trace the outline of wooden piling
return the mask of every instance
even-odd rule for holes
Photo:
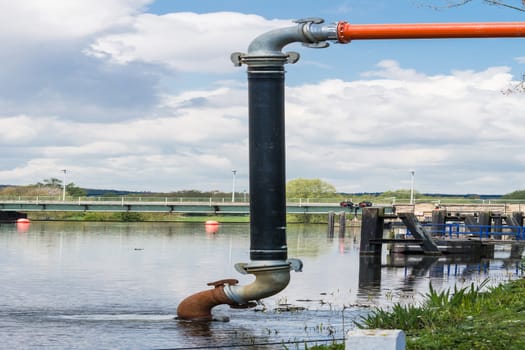
[[[521,259],[522,257],[525,246],[522,244],[512,244],[511,249],[510,258],[513,259]]]
[[[332,212],[332,211],[328,213],[328,229],[327,234],[328,238],[333,238],[334,236],[335,218],[335,212]]]
[[[382,244],[372,243],[373,240],[380,240],[383,238],[384,222],[384,208],[364,207],[362,210],[361,238],[360,245],[360,255],[381,255]]]
[[[360,289],[364,289],[368,292],[372,289],[379,289],[381,282],[381,255],[366,255],[364,256],[360,256],[359,269],[358,286]]]
[[[478,223],[478,218],[473,215],[466,215],[464,219],[466,229],[470,232],[476,233],[479,232],[479,228],[477,227]]]
[[[478,223],[481,227],[482,225],[482,232],[488,236],[491,231],[491,224],[492,222],[491,213],[490,211],[488,212],[479,212]]]
[[[496,215],[493,215],[492,219],[494,224],[492,228],[493,233],[494,232],[501,233],[502,231],[503,220],[503,216],[500,214]]]
[[[445,235],[446,210],[441,209],[437,209],[432,211],[432,221],[431,232],[429,232],[433,235],[437,235],[441,236]]]
[[[344,211],[339,213],[339,238],[344,238],[345,236],[346,224],[346,220],[345,213]]]

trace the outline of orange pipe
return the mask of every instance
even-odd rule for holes
[[[337,34],[339,43],[347,43],[353,40],[394,39],[422,39],[445,38],[477,38],[500,37],[521,37],[525,36],[525,22],[504,22],[482,23],[433,23],[411,24],[352,24],[342,21],[337,23]]]

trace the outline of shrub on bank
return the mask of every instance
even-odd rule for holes
[[[470,287],[439,292],[431,288],[421,306],[395,304],[391,309],[387,310],[379,308],[373,311],[356,324],[359,328],[401,329],[405,332],[407,341],[407,350],[468,350],[484,350],[505,349],[512,350],[525,349],[525,279],[520,279],[493,287],[487,287],[487,292],[480,291],[487,284],[486,280],[478,287]],[[309,350],[329,350],[344,349],[344,344],[311,346]]]

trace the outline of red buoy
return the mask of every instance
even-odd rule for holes
[[[26,218],[19,218],[18,220],[17,218],[16,226],[17,230],[19,233],[23,233],[28,232],[31,224],[30,220]]]
[[[205,222],[205,230],[207,234],[214,234],[218,232],[219,226],[219,222],[214,220],[209,220]]]

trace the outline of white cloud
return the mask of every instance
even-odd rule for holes
[[[521,120],[525,112],[521,95],[502,95],[500,89],[512,80],[506,68],[497,67],[478,72],[457,71],[447,75],[432,76],[404,69],[393,61],[390,65],[379,64],[383,72],[380,77],[357,81],[327,80],[319,83],[287,87],[286,95],[287,173],[289,178],[299,177],[322,178],[332,183],[341,191],[378,191],[409,187],[409,169],[417,170],[417,190],[431,192],[505,193],[523,187],[522,173],[525,169],[522,142],[525,129]],[[20,116],[0,118],[0,139],[12,154],[20,154],[21,158],[4,164],[0,172],[0,183],[31,183],[57,174],[58,169],[71,169],[71,180],[82,186],[141,190],[214,189],[229,190],[232,168],[238,169],[238,188],[248,188],[247,102],[246,89],[243,85],[226,83],[211,89],[190,90],[174,95],[165,94],[152,114],[134,120],[91,123],[45,117]],[[404,79],[404,71],[416,79]]]
[[[3,53],[0,58],[0,112],[5,115],[52,115],[60,118],[88,120],[92,121],[107,120],[108,116],[118,120],[134,118],[145,113],[157,100],[157,88],[163,72],[163,68],[136,64],[125,66],[110,65],[95,58],[86,56],[83,52],[95,38],[105,33],[112,33],[124,30],[129,27],[135,17],[150,0],[86,0],[64,1],[59,0],[13,1],[0,0],[0,43]]]
[[[187,13],[172,13],[164,15],[143,14],[135,17],[132,27],[129,31],[100,37],[91,46],[87,53],[100,58],[107,58],[111,61],[120,64],[125,64],[136,61],[164,65],[176,71],[220,73],[235,70],[229,59],[232,52],[245,50],[253,39],[258,35],[271,29],[291,25],[289,20],[269,20],[256,15],[249,15],[231,12],[220,12],[203,14]]]
[[[429,76],[412,70],[401,69],[396,62],[387,61],[379,64],[381,70],[372,75],[366,75],[371,79],[349,82],[338,80],[329,80],[316,84],[288,88],[287,121],[289,166],[288,175],[295,178],[309,173],[311,177],[329,178],[339,190],[356,191],[383,190],[402,187],[409,168],[418,169],[419,184],[425,191],[478,192],[504,192],[523,187],[523,182],[518,169],[525,170],[523,166],[507,156],[524,152],[521,145],[525,129],[520,120],[525,110],[520,95],[504,96],[500,91],[512,81],[507,68],[495,67],[480,72],[458,71],[448,75]],[[487,172],[500,180],[490,188],[481,183],[477,189],[468,179],[485,177]],[[519,172],[509,174],[509,168],[514,168]],[[468,190],[463,183],[470,183]]]
[[[0,15],[0,37],[7,38],[21,38],[32,41],[45,40],[70,39],[86,36],[129,23],[142,7],[153,0],[78,0],[70,1],[54,0],[20,1],[0,0],[1,10]]]

